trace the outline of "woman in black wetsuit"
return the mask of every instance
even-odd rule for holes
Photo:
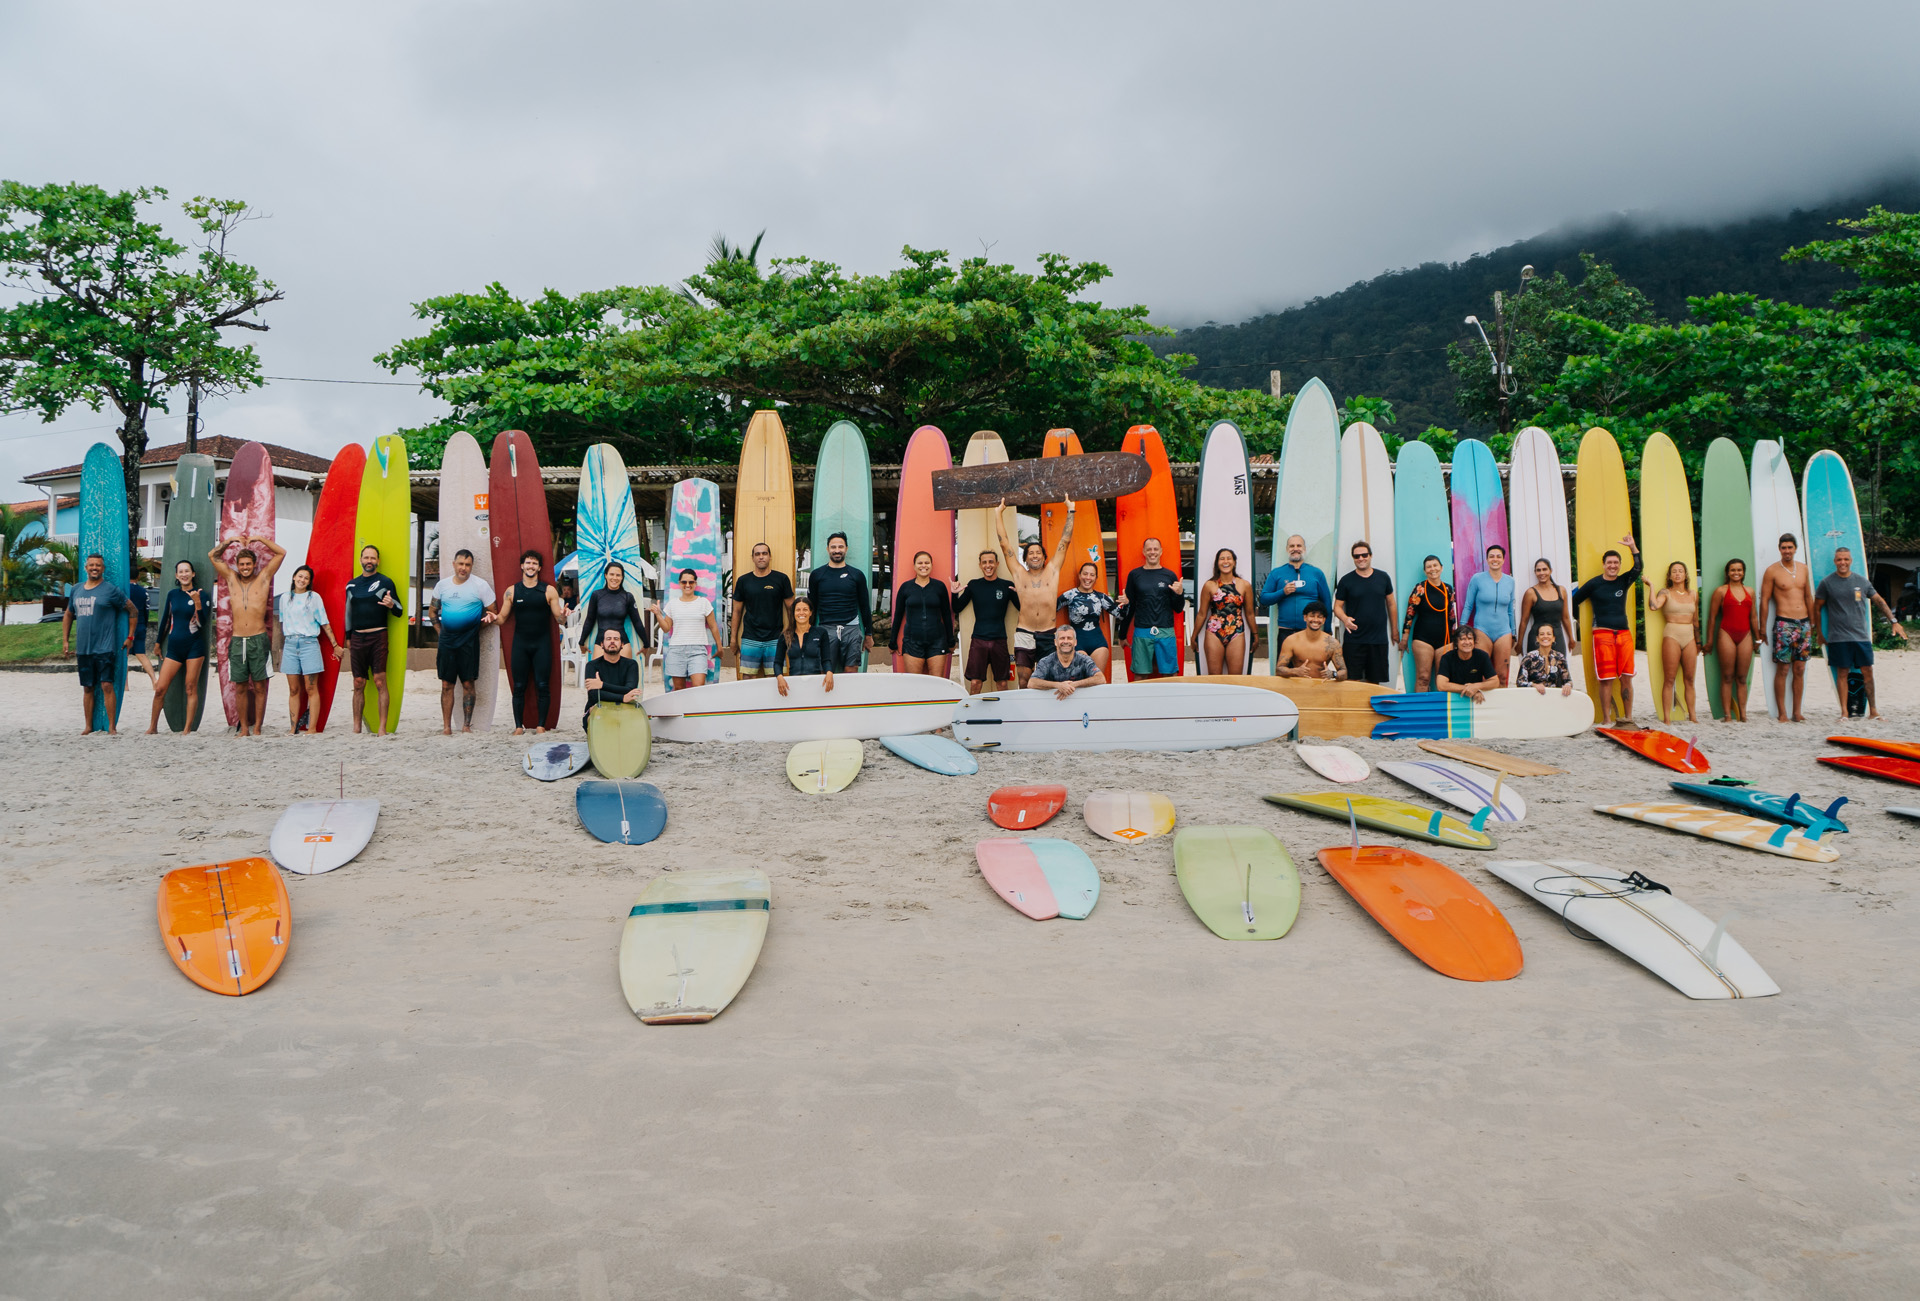
[[[512,693],[514,735],[526,731],[526,698],[529,682],[535,687],[538,711],[533,726],[535,733],[545,732],[551,706],[552,641],[551,632],[553,621],[564,621],[568,611],[554,584],[541,582],[542,556],[537,550],[529,549],[521,554],[521,578],[502,593],[496,619],[512,619],[513,629],[508,667]]]
[[[1456,612],[1454,589],[1442,579],[1443,565],[1437,556],[1428,554],[1423,563],[1424,579],[1409,595],[1406,619],[1403,626],[1403,640],[1412,650],[1415,663],[1415,691],[1428,691],[1431,686],[1435,660],[1453,641]]]
[[[789,628],[777,643],[774,670],[777,690],[784,698],[788,693],[787,672],[797,676],[824,675],[824,690],[833,691],[833,666],[836,662],[836,643],[821,628],[814,626],[812,603],[806,595],[798,595],[794,600]]]
[[[148,734],[155,734],[168,690],[177,674],[185,672],[186,730],[194,730],[202,668],[207,652],[206,632],[212,612],[211,597],[196,586],[196,575],[191,562],[182,560],[175,565],[176,585],[167,592],[154,638],[163,658],[155,684]]]
[[[1554,581],[1551,562],[1544,557],[1534,563],[1534,584],[1522,596],[1520,621],[1526,647],[1536,647],[1538,629],[1545,627],[1552,630],[1555,644],[1554,649],[1564,654],[1579,640],[1573,629],[1568,590]]]
[[[892,647],[896,656],[896,671],[942,677],[948,676],[951,652],[956,642],[951,593],[945,584],[931,580],[932,560],[931,553],[922,550],[913,557],[914,577],[903,582],[895,593],[892,608],[893,632]]]
[[[625,566],[614,560],[606,568],[604,586],[594,591],[584,602],[584,612],[580,628],[579,644],[583,647],[595,645],[599,631],[611,627],[620,631],[623,645],[622,655],[633,659],[636,642],[642,649],[648,648],[641,607],[632,593],[624,588]],[[630,624],[634,635],[629,639],[627,631]]]

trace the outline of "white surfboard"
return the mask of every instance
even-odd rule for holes
[[[1796,561],[1806,565],[1809,550],[1796,483],[1779,443],[1762,439],[1755,444],[1752,456],[1750,483],[1756,573],[1750,575],[1749,587],[1758,592],[1767,567],[1779,562],[1779,535],[1791,532],[1799,543]],[[1754,657],[1760,668],[1759,687],[1769,716],[1778,717],[1773,688],[1777,669],[1768,644],[1757,644]],[[1756,635],[1770,634],[1773,620],[1772,604],[1756,613],[1761,622]]]
[[[1510,460],[1508,513],[1510,548],[1508,567],[1523,592],[1533,583],[1533,566],[1543,557],[1552,565],[1553,580],[1571,595],[1574,586],[1565,483],[1558,455],[1550,436],[1539,427],[1529,427],[1516,435]],[[1571,673],[1578,679],[1577,645],[1567,649]],[[1517,672],[1519,653],[1534,648],[1530,639],[1513,657],[1513,672]]]
[[[1585,862],[1496,860],[1486,863],[1488,870],[1564,918],[1568,923],[1602,940],[1693,999],[1761,998],[1779,993],[1779,987],[1740,944],[1718,924],[1665,891]]]
[[[1234,552],[1236,574],[1251,582],[1254,568],[1250,473],[1244,441],[1237,427],[1227,421],[1216,422],[1206,436],[1198,472],[1194,585],[1195,596],[1214,571],[1215,558],[1222,548]],[[1230,672],[1229,667],[1207,664],[1203,630],[1198,672],[1202,674]],[[1252,672],[1253,628],[1250,623],[1242,672]],[[1197,611],[1196,620],[1203,629],[1207,611]],[[1250,622],[1256,611],[1245,611]]]
[[[651,697],[643,701],[655,741],[794,742],[833,739],[863,740],[937,730],[949,725],[965,689],[951,680],[906,673],[834,674],[832,691],[826,691],[824,676],[788,677],[789,693],[781,697],[773,677],[710,684]]]
[[[1231,685],[1160,681],[1082,688],[1063,701],[1048,690],[1027,689],[966,698],[954,709],[954,738],[970,748],[1031,752],[1065,750],[1189,751],[1251,745],[1289,735],[1298,723],[1298,712],[1292,701],[1276,692]]]
[[[1316,772],[1332,781],[1344,783],[1353,783],[1365,780],[1371,771],[1365,760],[1346,747],[1302,744],[1294,746],[1297,756]]]
[[[725,1009],[750,977],[763,945],[770,917],[770,884],[761,869],[686,869],[662,874],[649,883],[630,910],[618,954],[622,990],[634,1014],[647,1024],[688,1024],[708,1021]]]
[[[343,866],[359,854],[369,841],[378,820],[380,801],[369,799],[330,799],[295,803],[284,812],[270,836],[270,854],[281,867],[299,874],[318,874]]]
[[[1889,813],[1912,819],[1920,820],[1920,808],[1897,806],[1890,806],[1885,810]]]
[[[1323,380],[1311,377],[1297,392],[1285,426],[1275,498],[1271,559],[1274,566],[1287,562],[1287,540],[1291,534],[1301,534],[1306,546],[1305,559],[1333,581],[1341,464],[1338,407]],[[1273,674],[1278,652],[1277,639],[1269,638],[1268,674]]]
[[[1381,762],[1378,766],[1381,771],[1420,791],[1472,814],[1490,806],[1496,807],[1490,821],[1517,822],[1526,818],[1525,800],[1502,775],[1470,765],[1447,759]]]
[[[1391,583],[1395,610],[1404,610],[1404,597],[1396,570],[1395,521],[1392,465],[1380,435],[1369,423],[1357,422],[1347,427],[1342,437],[1334,583],[1355,568],[1350,552],[1355,542],[1366,541],[1371,547],[1374,567],[1386,573]],[[1390,655],[1388,685],[1399,688],[1401,654]]]
[[[460,430],[449,438],[443,455],[439,493],[441,575],[451,580],[457,551],[469,550],[473,557],[472,575],[493,587],[493,549],[489,525],[489,472],[480,448],[472,435]],[[483,624],[472,634],[478,637],[479,660],[471,727],[477,732],[491,729],[500,678],[501,639],[495,626]],[[456,698],[456,719],[461,718],[461,702]]]

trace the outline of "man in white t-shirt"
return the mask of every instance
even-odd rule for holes
[[[455,553],[453,578],[442,577],[431,592],[430,611],[440,631],[436,660],[441,689],[444,736],[450,734],[456,680],[463,686],[463,732],[471,731],[471,719],[475,708],[481,631],[494,622],[495,592],[487,581],[473,575],[474,557],[470,550],[462,549]]]
[[[668,635],[663,654],[663,670],[675,689],[703,685],[712,648],[720,643],[712,602],[697,592],[697,574],[691,568],[680,571],[677,592],[657,608],[657,614]]]

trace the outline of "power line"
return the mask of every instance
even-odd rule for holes
[[[418,382],[404,381],[367,381],[343,379],[306,377],[262,376],[264,380],[275,381],[320,383],[367,386],[396,386],[414,388],[422,387]]]
[[[1387,351],[1348,355],[1290,359],[1283,361],[1253,361],[1222,363],[1186,368],[1195,371],[1256,368],[1362,359],[1446,350],[1449,344],[1434,347],[1416,348],[1399,348]]]
[[[118,430],[124,427],[124,421],[100,425],[0,435],[0,442],[7,442],[105,430]],[[261,376],[263,380],[283,382],[300,382],[371,386],[392,386],[418,388],[419,384],[407,381],[370,381],[309,377]],[[165,420],[185,420],[185,414],[167,414],[148,416],[147,424],[151,425]]]

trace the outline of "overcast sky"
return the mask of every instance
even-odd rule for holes
[[[238,250],[287,291],[258,343],[268,375],[381,381],[370,357],[413,331],[411,302],[500,280],[517,293],[676,281],[695,268],[715,231],[743,240],[766,228],[765,255],[812,254],[860,271],[892,268],[903,243],[1029,265],[1044,250],[1111,265],[1106,301],[1147,303],[1165,324],[1236,320],[1400,266],[1455,257],[1617,210],[1709,219],[1813,201],[1915,162],[1920,5],[1889,3],[1415,3],[818,5],[756,4],[100,4],[11,0],[0,7],[0,175],[31,182],[72,180],[244,198],[272,218],[244,229]],[[207,430],[320,452],[432,417],[439,405],[410,389],[281,382],[209,409]],[[118,421],[78,408],[50,427],[24,416],[0,417],[0,497],[29,496],[17,475],[77,460]],[[154,441],[178,441],[182,420],[158,421]]]

